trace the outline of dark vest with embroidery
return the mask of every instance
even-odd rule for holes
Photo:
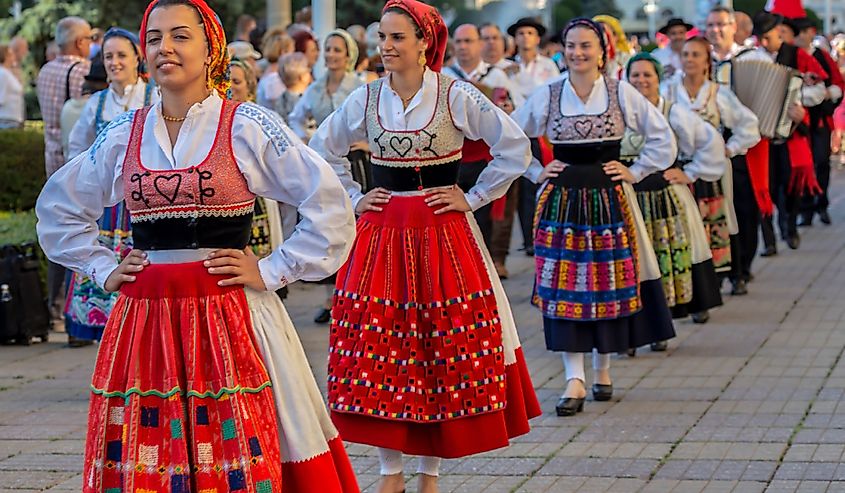
[[[255,196],[249,190],[245,179],[237,166],[232,149],[231,138],[232,123],[238,103],[223,100],[217,132],[211,149],[203,162],[190,168],[171,170],[155,170],[146,168],[141,161],[141,142],[145,122],[150,106],[135,112],[131,135],[123,168],[125,201],[130,211],[135,247],[144,250],[194,249],[201,248],[232,248],[243,249],[249,243]]]
[[[449,92],[455,80],[437,72],[438,86],[435,107],[431,118],[425,126],[416,130],[389,130],[383,127],[378,112],[380,94],[384,79],[379,79],[367,85],[366,119],[368,142],[372,153],[371,160],[374,186],[394,191],[409,191],[456,184],[464,140],[463,134],[453,123],[449,106]]]

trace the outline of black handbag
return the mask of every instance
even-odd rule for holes
[[[35,336],[43,342],[47,342],[50,326],[50,318],[39,273],[39,249],[34,243],[15,246],[9,245],[0,247],[0,343],[5,344],[15,343],[21,345],[29,345]]]

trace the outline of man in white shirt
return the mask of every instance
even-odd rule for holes
[[[533,18],[522,18],[508,28],[507,32],[516,39],[517,54],[513,60],[520,66],[520,71],[513,77],[518,87],[522,90],[523,96],[527,99],[535,88],[560,75],[560,71],[554,61],[540,54],[539,49],[540,42],[547,29]]]
[[[669,78],[682,71],[681,52],[689,31],[694,27],[680,18],[672,18],[658,31],[662,34],[667,36],[670,41],[665,47],[654,50],[651,54],[663,65],[665,77]]]

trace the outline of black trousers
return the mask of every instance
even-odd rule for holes
[[[459,167],[458,186],[466,193],[476,184],[479,176],[487,165],[487,161],[462,162]],[[493,226],[491,214],[492,206],[492,202],[478,209],[473,213],[482,235],[485,245],[489,250],[491,247]]]
[[[738,234],[731,237],[731,265],[730,280],[735,281],[740,279],[748,281],[751,273],[751,266],[758,247],[758,230],[760,219],[760,214],[753,189],[745,156],[735,156],[732,160],[733,194],[734,205],[738,224]]]
[[[536,206],[536,196],[539,185],[524,177],[520,177],[517,182],[519,188],[518,195],[517,216],[518,214],[523,240],[523,248],[527,250],[533,250],[534,235],[533,234],[533,223]],[[540,158],[540,148],[538,139],[530,139],[532,156],[539,160]]]
[[[823,125],[811,133],[811,143],[816,177],[822,190],[821,194],[814,196],[803,196],[801,204],[801,213],[809,214],[826,211],[829,205],[828,191],[831,169],[830,165],[831,155],[831,130]]]
[[[801,198],[795,193],[790,194],[788,190],[791,174],[791,163],[788,149],[786,144],[770,144],[770,191],[774,204],[777,209],[777,220],[782,239],[797,237],[797,217]],[[774,220],[771,216],[761,220],[761,230],[766,247],[776,246],[776,238],[774,228]]]

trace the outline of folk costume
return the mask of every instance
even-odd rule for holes
[[[150,264],[123,285],[104,332],[93,377],[82,491],[86,493],[120,491],[182,492],[197,491],[293,492],[304,491],[358,492],[341,440],[328,420],[289,318],[272,290],[299,278],[321,278],[336,269],[345,256],[352,233],[352,210],[329,166],[297,140],[275,115],[251,103],[238,104],[221,98],[228,86],[224,34],[215,14],[202,0],[189,0],[201,16],[212,62],[209,67],[211,95],[189,109],[175,145],[170,142],[160,104],[119,115],[97,138],[92,147],[68,163],[45,186],[37,205],[39,238],[48,257],[92,278],[101,288],[118,264],[113,252],[98,243],[95,222],[102,209],[125,200],[132,220],[134,247],[146,252]],[[296,206],[303,220],[291,238],[258,264],[267,292],[257,293],[240,286],[221,287],[202,262],[213,251],[223,248],[243,249],[248,245],[256,194]],[[156,3],[152,1],[145,14],[141,33]]]
[[[672,338],[675,334],[661,283],[661,274],[632,186],[624,181],[612,181],[603,169],[602,164],[619,159],[622,142],[626,128],[645,136],[644,147],[629,169],[637,181],[666,168],[674,161],[676,151],[670,128],[659,111],[628,83],[599,74],[586,101],[579,99],[568,77],[551,83],[538,90],[512,116],[529,137],[547,136],[553,147],[555,159],[567,164],[559,176],[542,183],[534,221],[536,274],[532,302],[542,311],[547,349],[564,352],[567,379],[577,378],[584,381],[583,354],[595,351],[594,366],[609,368],[609,354]],[[574,28],[589,28],[599,37],[604,59],[606,50],[601,27],[589,19],[572,20],[565,32]],[[526,175],[537,183],[543,166],[534,159]]]
[[[708,239],[697,204],[688,185],[670,184],[660,171],[647,176],[634,185],[641,212],[659,264],[665,296],[674,318],[682,318],[691,313],[700,313],[722,304],[719,282],[714,268]],[[724,142],[715,129],[704,122],[695,114],[660,97],[656,107],[664,116],[672,129],[679,151],[678,158],[673,165],[681,169],[693,183],[700,179],[716,181],[725,173]],[[626,128],[620,151],[622,162],[632,166],[645,144],[645,136]],[[633,56],[625,70],[629,75],[632,62],[643,60],[654,65],[658,78],[662,78],[662,64],[646,53]]]
[[[87,149],[94,143],[96,136],[104,130],[112,120],[128,110],[140,108],[158,102],[159,96],[154,84],[139,77],[135,83],[126,87],[123,94],[117,94],[111,87],[95,93],[88,100],[79,118],[70,133],[68,143],[68,158],[72,159]],[[111,310],[117,298],[117,293],[109,293],[99,288],[95,282],[88,277],[72,272],[68,288],[64,312],[66,329],[69,335],[77,339],[100,340]],[[111,249],[119,262],[132,248],[132,238],[130,220],[125,206],[122,202],[112,207],[106,208],[98,221],[100,244]],[[138,47],[140,42],[136,35],[119,28],[111,28],[105,34],[104,41],[114,37],[122,37],[131,42],[139,58],[139,70],[142,69]]]
[[[755,226],[754,249],[750,251],[751,259],[756,252],[756,226],[759,214],[751,187],[743,154],[760,141],[757,117],[737,99],[728,87],[706,80],[696,95],[690,96],[683,84],[683,78],[676,78],[666,82],[662,89],[662,94],[666,101],[697,114],[726,137],[725,148],[731,157],[725,161],[725,171],[717,181],[696,180],[693,189],[707,232],[715,270],[720,274],[728,276],[732,268],[740,272],[746,266],[750,271],[750,259],[740,258],[736,249],[738,242],[731,237],[741,232],[739,217],[743,211],[742,217]],[[734,180],[738,172],[741,176],[742,188],[737,190],[738,183]],[[741,207],[753,208],[753,216],[749,212]],[[746,243],[742,243],[742,251],[745,252]],[[739,193],[747,194],[740,198]]]
[[[330,334],[328,380],[328,398],[333,420],[346,441],[373,445],[393,452],[446,458],[461,457],[506,446],[511,438],[529,432],[528,419],[540,414],[508,302],[471,212],[451,212],[437,215],[424,201],[430,189],[456,186],[464,137],[483,140],[490,146],[493,159],[465,198],[474,210],[501,196],[514,178],[522,175],[528,163],[528,142],[519,128],[472,85],[440,74],[447,33],[444,22],[435,8],[414,0],[390,0],[384,9],[397,8],[407,12],[424,33],[428,46],[422,87],[406,106],[392,88],[390,76],[354,91],[347,101],[322,124],[310,143],[335,169],[355,205],[364,197],[344,157],[353,143],[366,138],[372,151],[374,185],[391,191],[392,196],[381,212],[366,212],[358,219],[357,235],[349,261],[338,271]],[[382,474],[400,473],[388,467],[383,459]]]

